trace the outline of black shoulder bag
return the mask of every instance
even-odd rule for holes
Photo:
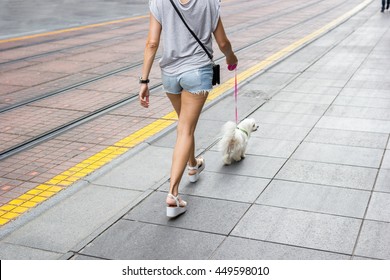
[[[215,64],[213,60],[213,56],[211,55],[203,44],[195,34],[190,28],[186,22],[175,4],[174,4],[173,0],[170,0],[170,1],[174,8],[177,13],[189,31],[196,40],[206,53],[208,57],[209,57],[213,64],[213,74],[212,85],[220,84],[220,66],[219,64]]]

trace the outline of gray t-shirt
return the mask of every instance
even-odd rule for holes
[[[188,30],[180,18],[177,14],[169,0],[150,0],[150,10],[152,14],[162,26],[163,54],[160,62],[160,66],[164,74],[171,75],[176,75],[205,66],[211,63],[210,59],[202,48]],[[177,0],[173,0],[183,16],[188,25],[205,46],[211,55],[213,54],[212,47],[212,34],[216,27],[218,22],[219,16],[220,0],[191,0],[186,4],[182,4]]]

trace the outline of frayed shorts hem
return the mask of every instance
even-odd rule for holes
[[[206,90],[190,91],[188,91],[189,93],[199,95],[206,95],[213,89],[206,89]],[[182,93],[180,92],[173,92],[175,93],[167,91],[165,92],[168,94],[178,95]]]
[[[205,95],[206,95],[213,89],[208,89],[206,90],[200,90],[193,92],[188,91],[192,94]]]

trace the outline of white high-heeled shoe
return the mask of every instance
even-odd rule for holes
[[[188,173],[189,181],[192,183],[194,183],[198,181],[200,176],[200,173],[204,170],[205,166],[205,162],[204,158],[200,157],[195,159],[197,160],[197,165],[193,167],[188,165],[188,169],[190,172]],[[197,172],[192,172],[195,171]]]
[[[177,196],[172,195],[174,194],[168,194],[166,201],[167,205],[168,204],[166,212],[167,216],[171,218],[176,217],[182,214],[187,211],[186,205],[187,207],[187,202],[183,200]]]

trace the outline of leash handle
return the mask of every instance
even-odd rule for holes
[[[238,92],[237,75],[237,70],[236,68],[234,69],[235,73],[235,82],[234,89],[235,105],[235,114],[236,124],[238,125],[239,120],[238,119]]]

